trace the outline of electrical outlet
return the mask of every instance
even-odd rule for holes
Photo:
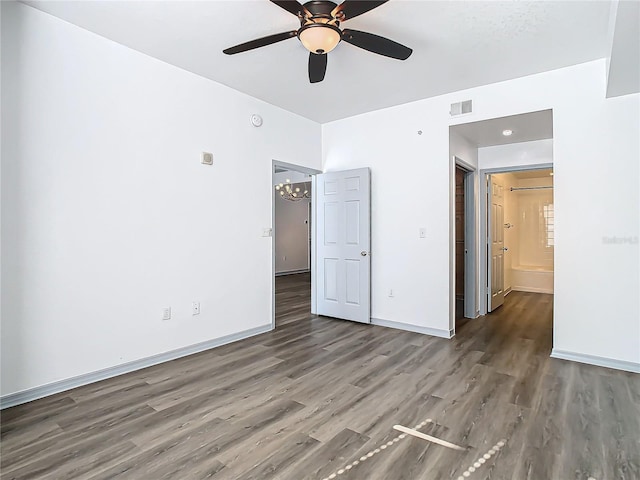
[[[163,321],[170,320],[171,318],[171,307],[166,307],[162,309],[162,319]]]
[[[200,302],[193,302],[192,305],[192,315],[199,315],[200,313]]]

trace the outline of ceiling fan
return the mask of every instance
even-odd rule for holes
[[[339,5],[329,0],[317,0],[309,1],[302,5],[296,0],[269,0],[299,18],[300,29],[266,36],[225,49],[223,53],[231,55],[247,51],[282,41],[296,36],[306,48],[310,51],[308,69],[310,83],[321,82],[324,78],[327,65],[327,53],[333,50],[341,40],[368,51],[381,55],[405,61],[412,54],[412,49],[384,37],[362,31],[339,28],[340,23],[365,13],[387,2],[388,0],[375,1],[359,0],[345,0]]]

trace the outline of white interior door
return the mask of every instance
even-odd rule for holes
[[[370,172],[368,168],[320,174],[316,175],[316,285],[317,293],[316,314],[366,323],[370,323]]]
[[[488,210],[488,242],[491,260],[488,268],[489,276],[490,295],[489,302],[489,311],[493,311],[504,303],[504,254],[505,250],[504,245],[504,188],[500,180],[494,175],[489,176],[489,183],[488,196],[490,200],[490,207]]]

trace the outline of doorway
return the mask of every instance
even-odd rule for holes
[[[555,228],[553,182],[553,170],[550,165],[541,165],[537,167],[514,167],[507,169],[495,169],[483,172],[486,188],[486,231],[487,247],[485,260],[488,286],[486,298],[488,313],[498,310],[505,301],[505,297],[513,291],[546,294],[553,294]]]
[[[475,212],[474,181],[473,168],[457,157],[454,157],[455,172],[454,179],[455,214],[454,227],[454,263],[455,267],[454,282],[455,301],[454,312],[454,329],[460,328],[469,319],[475,317],[475,254]]]
[[[450,298],[449,323],[450,335],[455,335],[456,329],[462,326],[470,319],[477,317],[477,241],[476,184],[477,174],[475,165],[453,154],[450,165]]]
[[[459,124],[450,127],[450,152],[455,161],[450,167],[450,199],[451,225],[455,224],[455,166],[458,162],[457,154],[462,156],[479,171],[475,177],[475,189],[471,195],[465,194],[465,202],[470,195],[477,199],[478,210],[474,212],[477,225],[474,248],[477,260],[473,264],[476,289],[475,300],[476,309],[472,318],[487,314],[491,309],[491,299],[492,281],[501,279],[496,275],[490,276],[490,265],[492,260],[489,250],[492,246],[487,243],[489,230],[488,217],[491,201],[487,198],[490,191],[486,175],[527,170],[538,170],[553,167],[553,111],[549,109]],[[455,329],[455,242],[454,227],[452,226],[450,238],[450,328]],[[495,259],[497,264],[501,261],[498,251],[506,246],[497,242]],[[509,292],[494,285],[502,296]],[[469,281],[470,271],[465,270],[465,282]],[[496,230],[494,238],[507,232]],[[500,301],[496,296],[496,309]],[[466,304],[468,295],[464,295]]]
[[[272,323],[273,328],[292,322],[308,320],[311,314],[313,265],[312,256],[314,227],[312,218],[314,177],[319,171],[296,165],[275,161],[273,165],[271,186],[272,194],[272,269],[273,284]]]

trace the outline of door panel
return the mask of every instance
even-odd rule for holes
[[[361,281],[360,274],[360,261],[347,260],[345,261],[346,271],[346,293],[345,300],[347,304],[356,305],[360,305],[361,301],[360,294],[360,285]]]
[[[500,180],[495,176],[489,176],[489,191],[488,195],[491,201],[491,207],[489,210],[489,227],[487,230],[490,234],[488,241],[490,248],[491,258],[489,275],[490,281],[490,288],[489,311],[493,311],[504,303],[504,195],[503,186]]]
[[[338,300],[337,288],[338,282],[338,258],[324,258],[324,276],[323,281],[324,289],[324,294],[323,299],[328,302],[337,302]]]
[[[317,229],[317,283],[317,314],[366,323],[370,323],[370,173],[368,168],[316,175],[317,189],[316,207]]]
[[[359,236],[360,230],[359,220],[360,216],[359,213],[360,201],[347,201],[345,204],[346,222],[345,226],[346,230],[346,244],[351,245],[358,245],[360,242]]]

